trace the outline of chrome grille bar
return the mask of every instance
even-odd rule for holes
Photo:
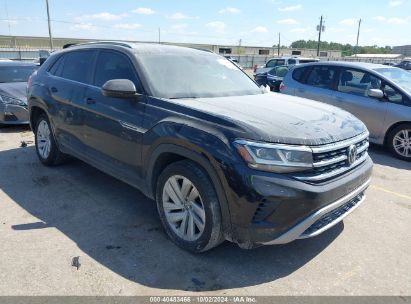
[[[318,161],[314,161],[312,170],[294,178],[301,180],[315,183],[330,179],[335,176],[340,175],[356,167],[366,160],[368,156],[367,150],[369,146],[368,137],[370,133],[366,132],[364,134],[333,144],[311,147],[313,151],[313,158]],[[357,152],[358,158],[351,164],[347,163],[348,156],[347,153],[348,149],[351,145],[355,145],[357,148]]]

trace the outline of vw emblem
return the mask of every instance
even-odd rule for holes
[[[347,152],[347,162],[350,167],[353,163],[354,163],[357,158],[357,149],[356,145],[350,145]]]

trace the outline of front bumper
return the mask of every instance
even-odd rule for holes
[[[315,212],[298,224],[274,240],[263,243],[264,245],[285,244],[297,239],[303,239],[313,237],[318,235],[332,227],[341,221],[352,212],[364,201],[365,197],[364,191],[368,188],[370,181],[369,180],[351,193],[326,206]]]
[[[240,194],[230,205],[230,209],[232,229],[232,240],[245,248],[251,248],[257,245],[276,244],[285,244],[297,239],[312,237],[317,235],[334,226],[359,206],[365,200],[364,192],[369,185],[373,162],[368,156],[364,162],[352,170],[330,181],[318,184],[312,184],[294,179],[283,175],[267,174],[246,169],[242,171],[243,182],[236,192]]]
[[[0,103],[0,124],[28,124],[29,122],[29,113],[27,107],[16,105]]]

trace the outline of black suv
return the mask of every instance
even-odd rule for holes
[[[339,222],[364,200],[364,191],[368,186],[373,163],[367,155],[368,132],[362,122],[343,110],[324,104],[300,98],[263,92],[247,75],[226,59],[213,53],[189,48],[149,44],[134,44],[101,42],[74,46],[52,54],[30,80],[28,91],[30,122],[35,135],[36,151],[41,162],[48,166],[59,164],[70,154],[139,189],[149,197],[156,200],[160,218],[168,235],[176,244],[189,251],[200,252],[211,249],[226,239],[237,243],[244,249],[263,244],[280,244],[317,235]]]

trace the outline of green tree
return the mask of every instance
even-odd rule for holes
[[[352,56],[355,52],[355,46],[348,44],[344,44],[333,42],[321,41],[320,46],[320,50],[336,50],[341,52],[343,56]],[[376,45],[371,46],[359,46],[355,53],[364,54],[370,53],[379,54],[387,54],[392,53],[392,49],[390,46],[380,47]],[[314,40],[298,40],[293,42],[290,46],[291,48],[306,49],[316,49],[318,42]]]

